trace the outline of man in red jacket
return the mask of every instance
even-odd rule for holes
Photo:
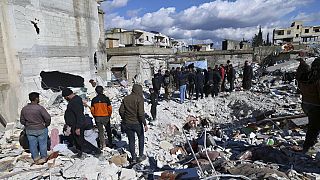
[[[220,64],[219,70],[221,78],[221,83],[222,81],[221,86],[221,92],[225,91],[225,76],[226,72],[224,67],[223,64]]]

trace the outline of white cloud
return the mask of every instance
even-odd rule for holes
[[[138,16],[139,12],[143,10],[143,8],[138,8],[140,9],[128,10],[127,12],[127,16],[130,17],[134,17]]]
[[[293,18],[296,20],[300,20],[308,22],[317,21],[319,22],[320,20],[320,12],[313,13],[309,14],[303,12],[301,13],[300,13],[296,16]]]
[[[260,24],[264,33],[263,36],[266,37],[267,32],[271,33],[274,27],[285,27],[291,23],[287,16],[296,11],[297,7],[305,5],[311,1],[309,0],[241,0],[231,1],[218,0],[202,4],[198,6],[193,6],[179,12],[173,7],[159,9],[158,11],[147,13],[139,17],[137,15],[140,10],[133,10],[129,19],[115,14],[106,14],[106,28],[117,27],[131,29],[142,29],[150,31],[152,30],[159,31],[172,37],[177,39],[206,41],[210,40],[214,42],[227,38],[228,39],[236,39],[240,40],[243,38],[251,40],[254,34],[258,33],[258,28]],[[295,18],[314,19],[319,17],[319,13],[316,13],[309,15],[301,13]]]
[[[111,0],[102,2],[101,7],[102,5],[103,10],[108,13],[112,11],[113,9],[123,7],[127,5],[128,1],[129,0],[112,0],[110,1]]]

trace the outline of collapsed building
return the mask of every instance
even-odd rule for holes
[[[90,77],[99,68],[104,68],[105,46],[104,39],[103,12],[98,9],[99,0],[84,0],[80,1],[70,0],[59,0],[55,1],[39,0],[34,1],[28,0],[20,1],[2,0],[0,3],[0,90],[1,94],[0,99],[0,113],[7,122],[14,122],[18,116],[18,112],[27,101],[27,94],[32,91],[41,91],[40,71],[59,71]]]

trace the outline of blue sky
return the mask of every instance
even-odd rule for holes
[[[141,29],[149,31],[158,31],[176,39],[180,39],[185,41],[196,40],[200,42],[213,42],[218,44],[224,39],[246,39],[250,40],[258,30],[259,26],[261,26],[265,36],[275,28],[289,26],[293,20],[304,20],[306,25],[320,25],[320,0],[235,0],[231,1],[221,0],[107,0],[101,5],[106,13],[105,18],[105,25],[106,29],[117,27],[128,29]]]

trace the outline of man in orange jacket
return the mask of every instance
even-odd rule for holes
[[[99,131],[100,147],[102,150],[105,146],[104,130],[103,125],[106,129],[108,138],[108,143],[109,147],[112,147],[112,136],[110,120],[112,113],[112,108],[111,103],[109,98],[103,94],[103,87],[98,85],[95,89],[97,96],[92,99],[91,106],[91,112],[95,119],[95,122],[97,126]]]

